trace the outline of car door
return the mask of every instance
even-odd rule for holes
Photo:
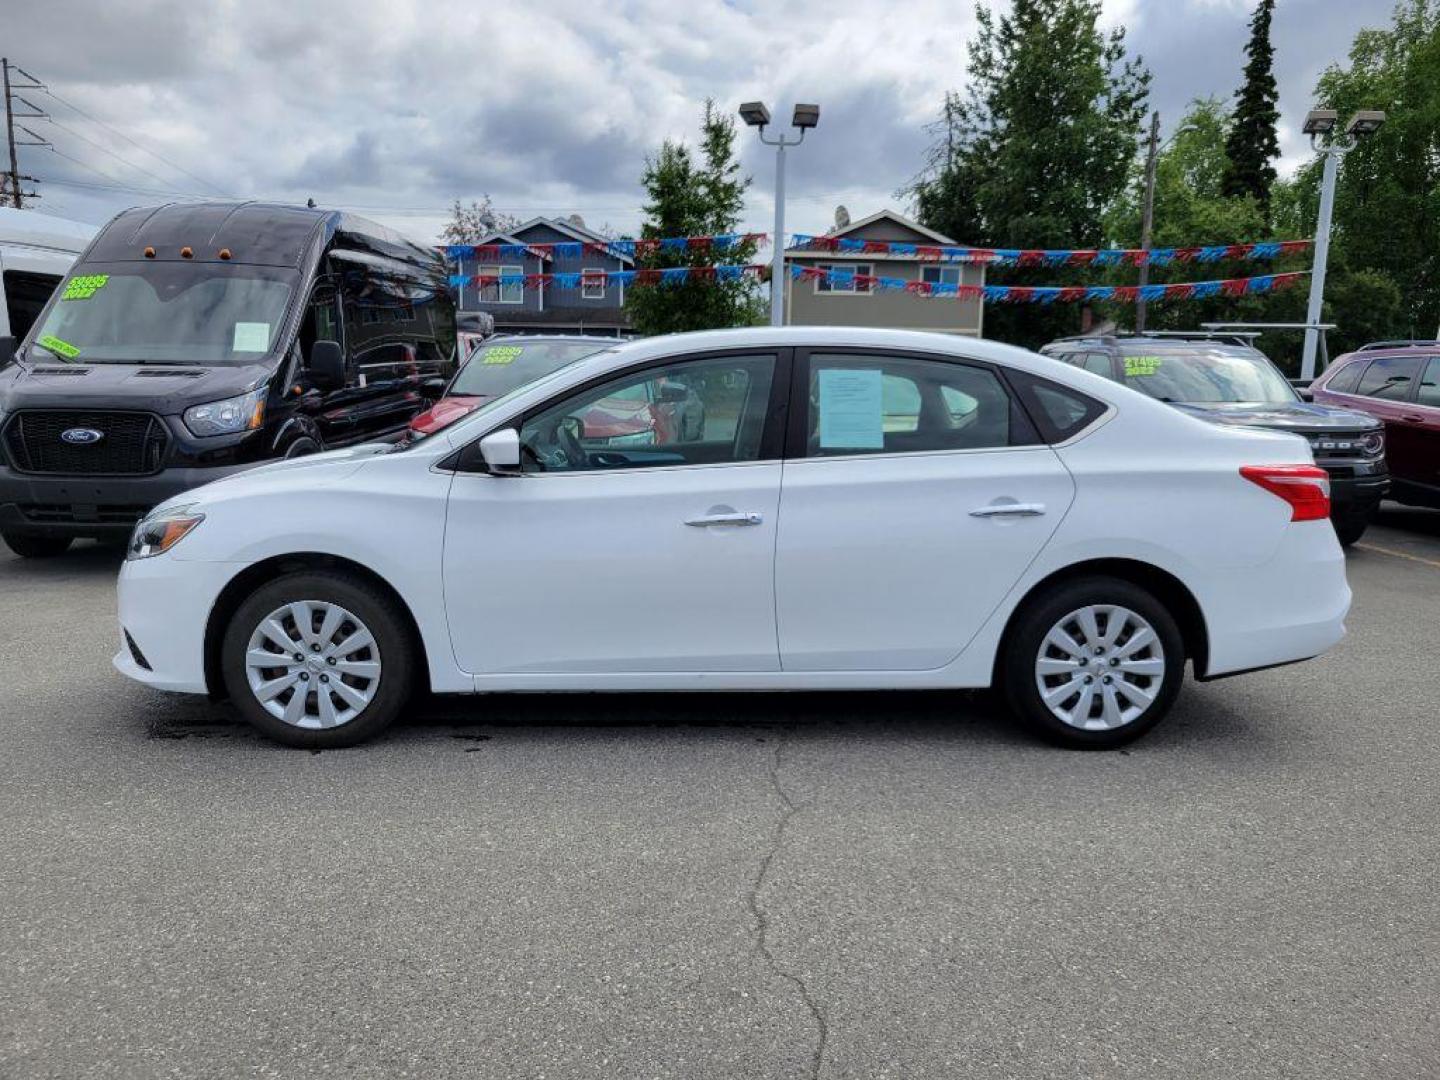
[[[1425,475],[1433,475],[1434,466],[1426,463],[1426,441],[1423,419],[1413,400],[1426,358],[1422,356],[1378,356],[1364,371],[1353,393],[1366,399],[1364,410],[1385,422],[1386,460],[1394,480],[1402,484],[1412,482],[1424,483]]]
[[[776,557],[777,621],[783,670],[923,670],[943,667],[959,654],[1051,537],[1072,502],[1074,483],[1053,449],[1043,443],[996,367],[957,358],[860,350],[813,351],[796,357]]]
[[[1421,487],[1431,499],[1440,499],[1440,356],[1432,356],[1427,361],[1420,379],[1416,395],[1409,408],[1402,409],[1396,428],[1404,428],[1410,455],[1404,479]]]
[[[775,671],[779,666],[775,627],[774,560],[788,357],[782,352],[749,351],[663,361],[574,390],[525,416],[519,425],[523,470],[516,477],[458,473],[450,495],[444,551],[445,604],[456,655],[463,669],[478,674]],[[665,409],[694,394],[706,413],[702,431],[669,422]]]

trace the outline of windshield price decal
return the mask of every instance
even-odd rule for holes
[[[1162,358],[1157,356],[1130,356],[1124,358],[1124,373],[1126,377],[1139,376],[1151,376],[1157,373],[1162,363]]]
[[[81,350],[77,347],[52,335],[44,335],[38,339],[38,344],[50,351],[66,359],[73,359],[79,355]]]
[[[492,346],[484,350],[481,355],[481,363],[485,365],[499,365],[510,364],[522,355],[523,347],[519,346]]]
[[[105,286],[108,281],[108,274],[98,274],[72,278],[67,284],[61,299],[65,301],[87,299],[97,291]]]

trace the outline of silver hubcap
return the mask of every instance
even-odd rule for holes
[[[1066,725],[1084,730],[1110,730],[1135,722],[1144,714],[1160,691],[1165,672],[1165,661],[1160,639],[1146,619],[1126,608],[1112,605],[1090,605],[1067,614],[1055,623],[1044,639],[1035,663],[1036,685],[1047,708]]]
[[[277,609],[261,620],[249,639],[246,657],[246,678],[256,699],[270,714],[290,725],[308,729],[334,728],[354,720],[368,705],[380,686],[381,658],[373,635],[358,617],[340,606],[322,601],[295,601]]]

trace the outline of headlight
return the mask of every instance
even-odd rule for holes
[[[1367,434],[1360,439],[1359,444],[1364,454],[1369,457],[1378,457],[1383,456],[1385,449],[1385,443],[1383,431],[1376,431]]]
[[[171,508],[152,515],[139,522],[133,531],[126,553],[127,560],[143,559],[161,554],[169,550],[205,519],[204,515],[192,512],[192,507],[187,505]]]
[[[262,386],[248,393],[218,401],[191,407],[184,412],[183,419],[187,428],[196,436],[211,436],[258,429],[263,421],[266,387]]]

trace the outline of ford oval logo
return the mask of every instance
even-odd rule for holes
[[[97,443],[104,438],[104,433],[95,429],[83,428],[72,428],[63,431],[60,436],[61,440],[67,443],[77,445],[89,445]]]

